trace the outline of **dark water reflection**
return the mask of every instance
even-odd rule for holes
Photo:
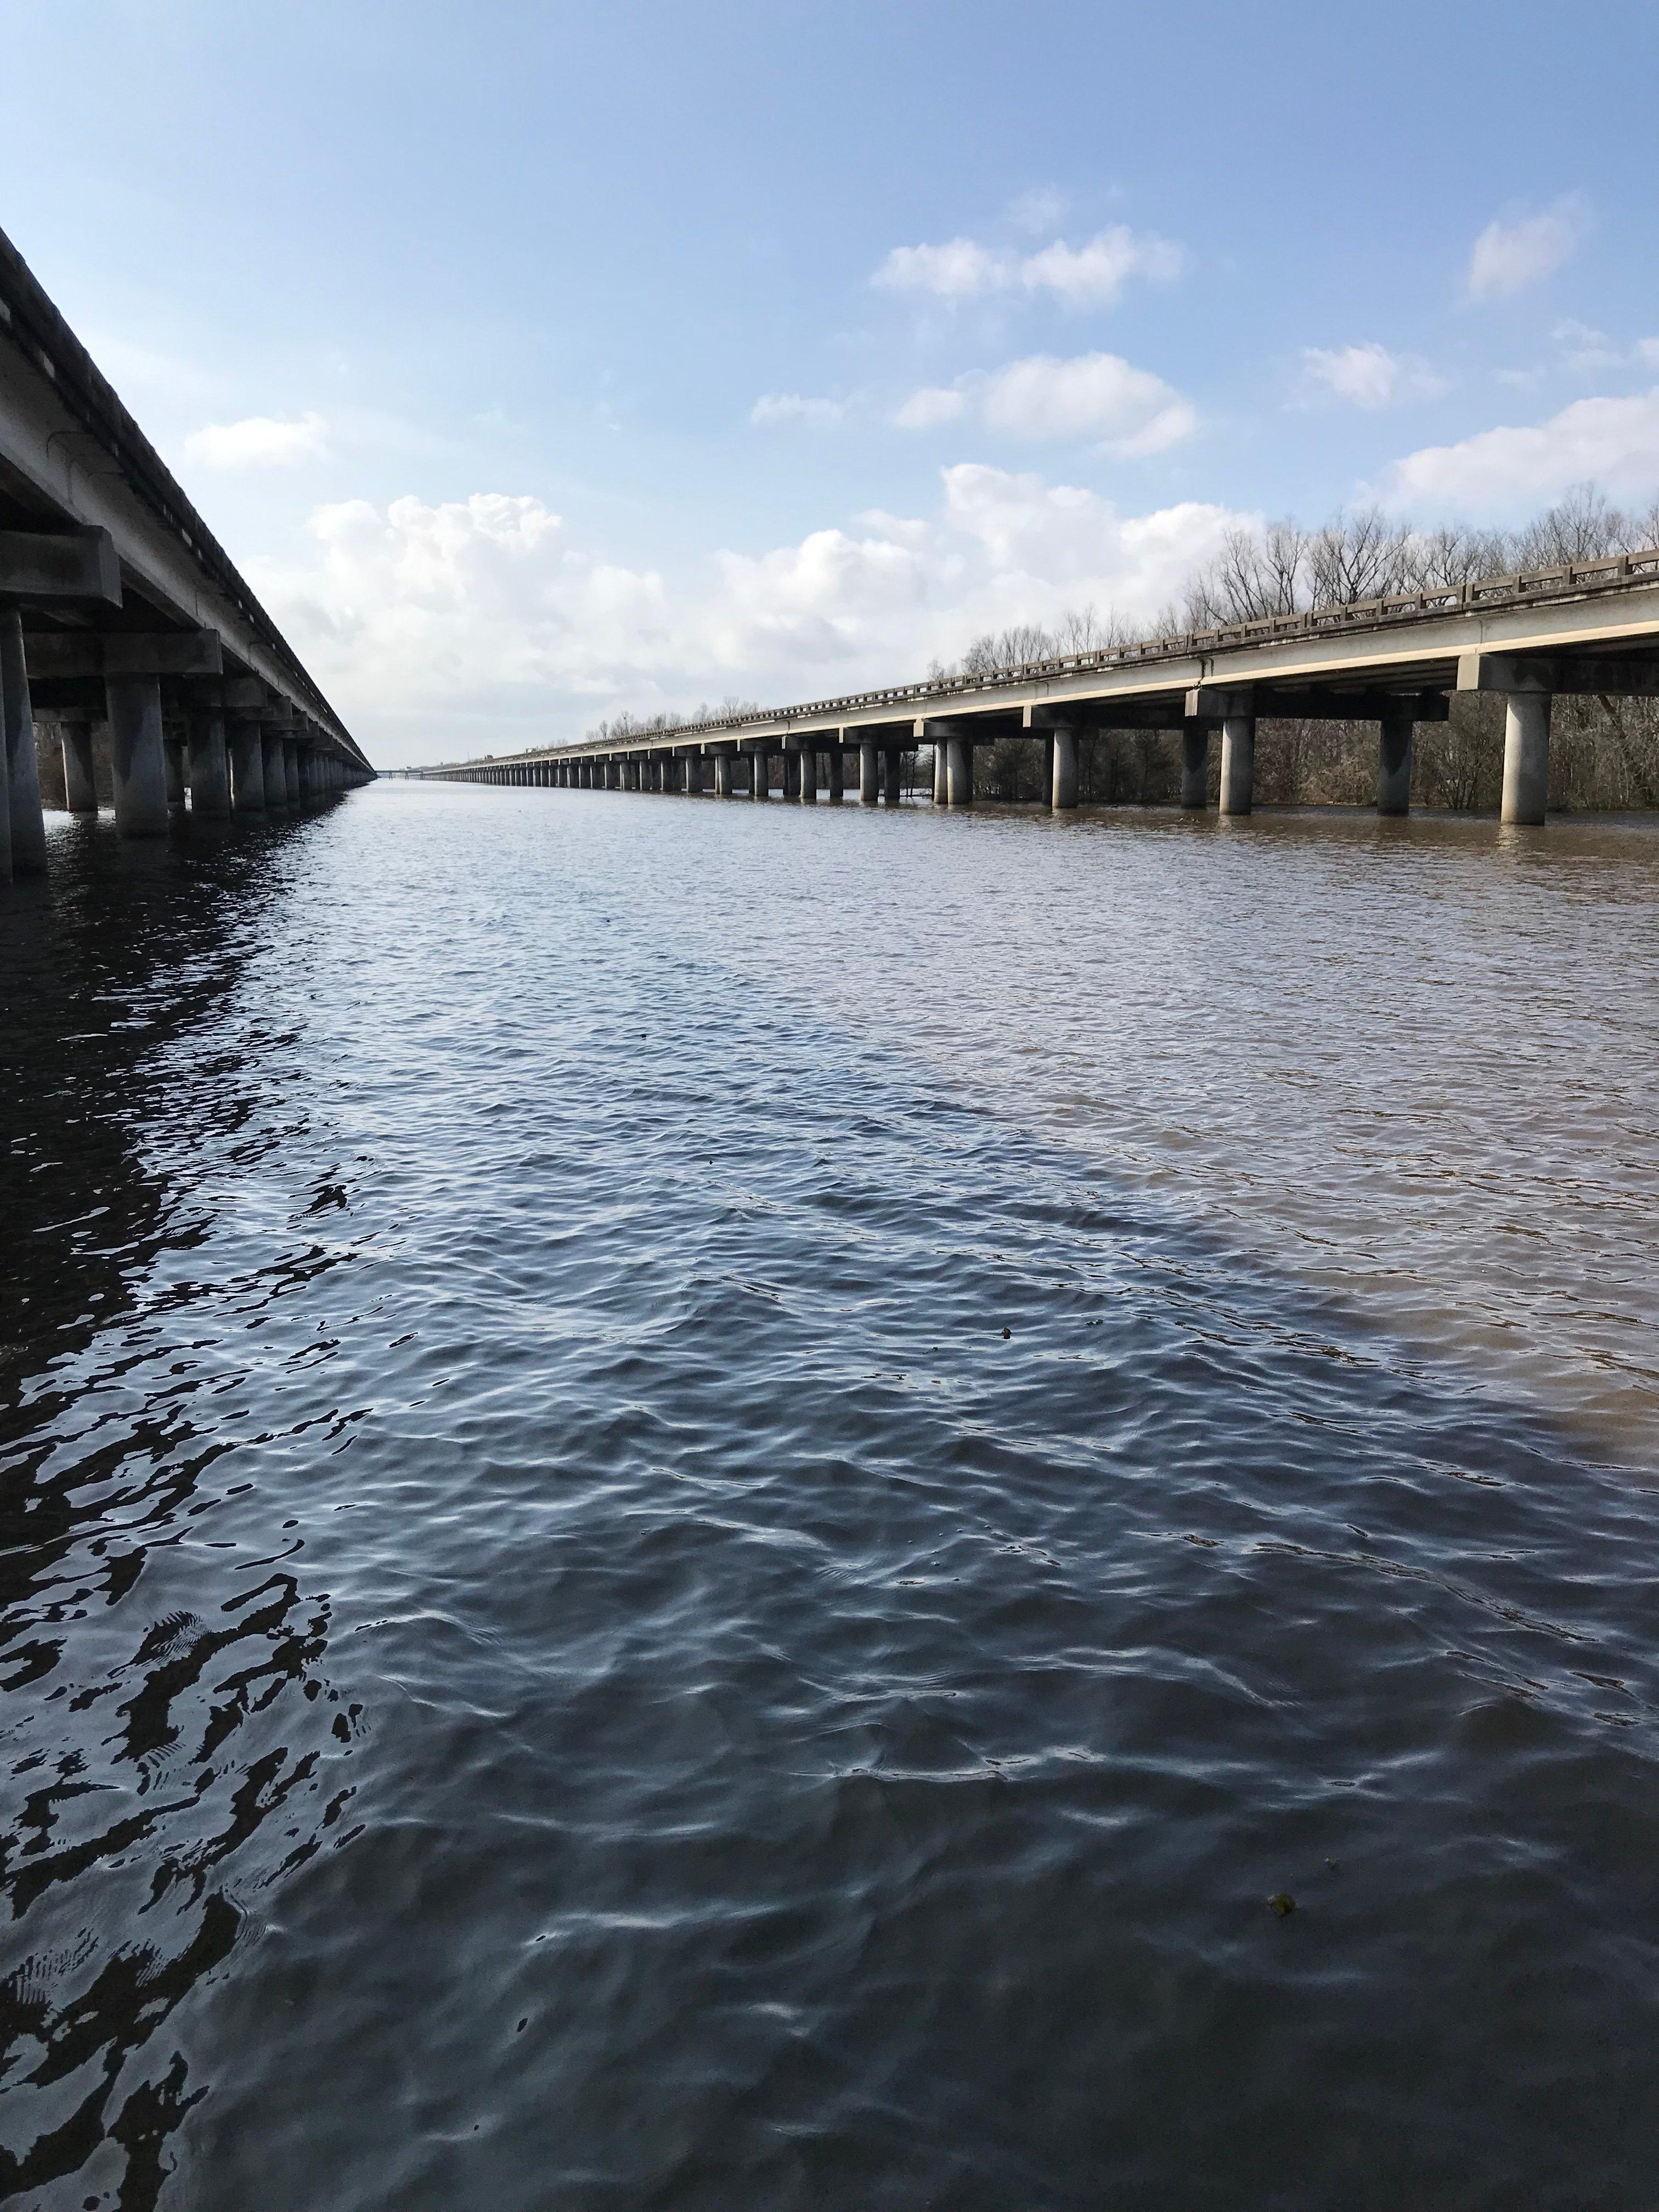
[[[66,827],[51,889],[12,895],[4,990],[9,1171],[0,1721],[7,1788],[0,2156],[9,2199],[39,2208],[1040,2207],[1638,2206],[1659,2141],[1659,1812],[1653,1604],[1656,839],[1650,830],[1279,817],[1229,826],[1121,814],[1075,823],[382,787],[309,822],[149,855]]]

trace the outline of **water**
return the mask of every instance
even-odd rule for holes
[[[11,894],[3,996],[9,1132],[0,1770],[7,1775],[0,2196],[25,2207],[258,2212],[1164,2208],[1637,2208],[1659,2150],[1659,1747],[1654,1601],[1659,1269],[1659,836],[1653,828],[1354,819],[964,817],[382,785],[312,819],[146,852],[60,823],[52,883]]]

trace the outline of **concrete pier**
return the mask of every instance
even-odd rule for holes
[[[119,835],[132,838],[166,836],[168,826],[168,799],[159,682],[154,675],[112,675],[106,678],[116,823]]]
[[[830,748],[829,757],[828,799],[831,804],[841,803],[844,796],[844,756],[840,744],[836,743]]]
[[[168,732],[164,721],[163,741],[163,755],[167,805],[171,812],[184,812],[186,804],[183,740]]]
[[[1223,815],[1237,816],[1248,815],[1253,811],[1255,717],[1253,711],[1235,708],[1226,713],[1222,726],[1221,785],[1219,811]]]
[[[730,755],[720,753],[714,757],[714,792],[718,798],[730,799],[734,796],[732,776],[732,763]]]
[[[15,609],[0,608],[0,720],[3,721],[10,872],[15,878],[46,872],[46,845],[30,693],[20,613]]]
[[[222,705],[216,687],[204,685],[191,708],[188,730],[186,769],[192,816],[204,819],[226,819],[231,814],[231,795]]]
[[[297,811],[301,804],[298,763],[298,748],[293,738],[285,738],[283,743],[282,754],[287,794],[287,802],[290,809]]]
[[[757,802],[769,799],[770,753],[767,748],[757,747],[750,753],[750,798]]]
[[[275,731],[266,728],[261,733],[262,774],[266,811],[285,811],[288,805],[286,771],[283,754],[283,739]]]
[[[1552,696],[1547,691],[1511,692],[1506,696],[1505,730],[1500,818],[1505,823],[1539,825],[1545,822],[1547,799]]]
[[[902,747],[890,744],[883,749],[884,766],[884,800],[888,805],[896,807],[901,804],[902,793]]]
[[[236,815],[263,813],[265,807],[263,755],[258,724],[238,716],[230,722],[228,740],[233,805]]]
[[[871,806],[877,805],[878,794],[878,747],[873,740],[863,740],[860,745],[860,799],[862,805]]]
[[[1416,703],[1410,699],[1387,705],[1380,720],[1376,806],[1380,816],[1401,817],[1409,815]]]
[[[91,816],[97,813],[92,729],[89,720],[65,717],[59,720],[59,731],[64,774],[66,807],[70,813]]]
[[[1208,725],[1189,717],[1183,720],[1182,733],[1182,773],[1180,804],[1182,809],[1191,811],[1206,809],[1208,803],[1208,775],[1210,734]]]
[[[1054,812],[1076,808],[1079,799],[1078,734],[1073,727],[1056,726],[1051,732],[1051,760],[1050,805]]]
[[[942,736],[935,736],[932,741],[933,760],[933,802],[936,806],[944,807],[948,804],[948,796],[945,742]]]
[[[945,738],[946,804],[951,809],[969,808],[973,805],[973,746],[971,741],[953,732]]]
[[[816,804],[818,793],[818,759],[816,749],[805,748],[797,754],[799,781],[799,797],[802,804]]]

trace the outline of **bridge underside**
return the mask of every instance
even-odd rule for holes
[[[40,872],[46,854],[37,765],[36,720],[56,725],[62,745],[66,803],[74,812],[95,811],[100,765],[107,775],[118,829],[129,836],[163,836],[181,809],[207,817],[284,810],[368,780],[374,772],[337,716],[13,247],[0,234],[0,875]]]

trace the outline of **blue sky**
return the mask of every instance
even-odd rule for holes
[[[1659,148],[1651,118],[1659,15],[1650,5],[1319,7],[835,4],[544,8],[482,5],[7,3],[0,218],[377,759],[390,763],[575,734],[603,714],[745,696],[777,703],[918,672],[984,629],[1088,604],[1148,623],[1232,520],[1381,499],[1418,520],[1517,519],[1584,476],[1643,507],[1659,489]]]

